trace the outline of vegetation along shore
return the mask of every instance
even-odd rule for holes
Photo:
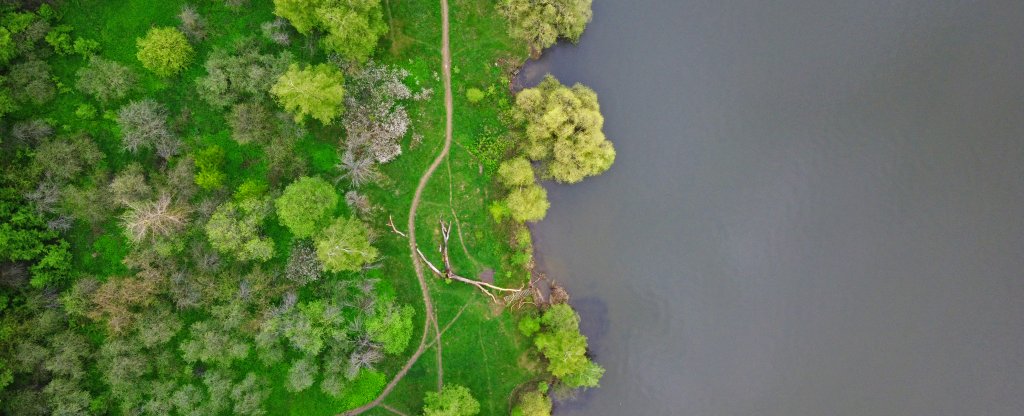
[[[531,235],[524,223],[542,220],[549,205],[542,179],[571,184],[608,170],[616,153],[602,132],[603,120],[594,90],[547,77],[538,86],[510,93],[510,79],[520,65],[560,39],[577,41],[591,17],[590,0],[160,0],[5,1],[0,11],[0,411],[4,414],[241,415],[550,415],[553,399],[598,386],[604,370],[587,355],[587,340],[564,291],[533,270]]]

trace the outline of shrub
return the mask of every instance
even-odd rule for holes
[[[475,88],[469,88],[466,92],[466,97],[469,102],[474,104],[479,102],[485,98],[485,93],[479,89]]]

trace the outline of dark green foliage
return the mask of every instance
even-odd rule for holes
[[[48,229],[46,221],[13,189],[3,188],[0,192],[0,263],[19,261],[31,263],[31,285],[35,287],[54,285],[66,282],[71,275],[71,256],[68,243],[59,237],[56,232]]]

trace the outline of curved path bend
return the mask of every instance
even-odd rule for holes
[[[451,147],[453,128],[453,103],[451,87],[451,57],[449,43],[449,29],[448,6],[447,0],[440,0],[442,23],[442,72],[446,117],[445,141],[442,150],[423,174],[420,179],[412,200],[408,216],[408,237],[410,252],[410,256],[421,291],[426,313],[422,336],[417,349],[376,399],[360,407],[341,413],[340,416],[353,416],[361,414],[379,405],[405,376],[418,359],[427,349],[429,331],[432,320],[436,327],[435,311],[424,274],[423,265],[417,255],[416,231],[415,224],[416,214],[424,189],[434,173],[448,155]]]

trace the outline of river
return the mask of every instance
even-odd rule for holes
[[[546,219],[534,227],[540,268],[569,289],[597,361],[608,368],[601,387],[556,407],[559,416],[686,415],[1015,415],[1024,415],[1024,1],[850,0],[596,0],[593,20],[578,46],[558,45],[523,71],[534,82],[548,70],[566,83],[582,82],[597,90],[606,119],[605,130],[619,154],[608,173],[571,186],[547,184],[552,205]]]

